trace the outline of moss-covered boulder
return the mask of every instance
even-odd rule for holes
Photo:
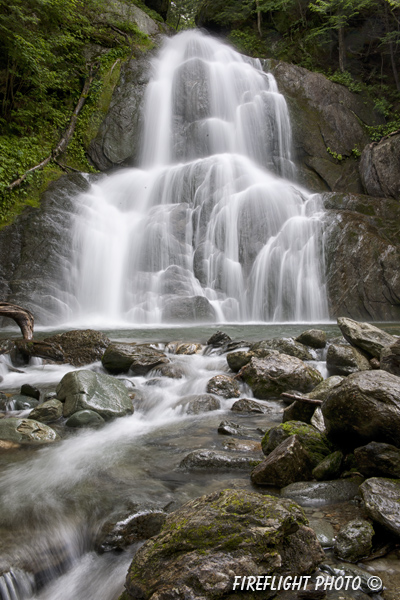
[[[126,581],[124,599],[199,598],[211,600],[233,593],[234,576],[251,576],[285,573],[293,575],[311,573],[323,559],[323,554],[314,532],[308,527],[303,511],[293,502],[245,491],[228,489],[192,500],[168,516],[160,533],[145,543],[134,556]],[[264,592],[263,597],[270,598],[269,592]]]
[[[336,451],[326,457],[313,469],[312,474],[315,479],[319,481],[330,480],[335,479],[340,476],[343,459],[343,453],[340,451]]]
[[[278,397],[282,393],[291,390],[296,390],[302,392],[309,392],[324,379],[319,372],[308,365],[298,358],[284,354],[272,350],[270,355],[263,359],[253,358],[250,361],[240,372],[241,377],[251,388],[256,398],[263,399],[271,397]]]
[[[302,445],[307,451],[314,467],[318,464],[327,456],[332,453],[332,447],[325,435],[320,432],[313,426],[299,421],[289,421],[270,428],[265,434],[262,440],[262,447],[263,453],[267,456],[285,440],[291,436],[296,435]]]

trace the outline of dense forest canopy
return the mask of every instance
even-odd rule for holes
[[[140,49],[151,47],[152,42],[133,22],[112,10],[113,3],[102,0],[3,0],[0,7],[0,151],[2,158],[0,166],[0,191],[3,197],[0,206],[0,219],[7,216],[10,206],[15,204],[15,193],[10,194],[7,187],[24,172],[51,154],[68,126],[73,111],[89,78],[91,85],[72,141],[63,157],[64,167],[90,170],[85,153],[88,135],[101,115],[93,116],[94,109],[107,102],[117,79],[121,62]],[[173,0],[168,7],[168,0],[148,0],[145,5],[139,0],[118,0],[118,6],[139,6],[160,22],[167,14],[167,25],[176,30],[199,26],[226,37],[239,51],[254,56],[282,59],[318,71],[356,91],[367,89],[374,99],[376,106],[387,119],[387,125],[371,132],[372,140],[400,127],[400,81],[399,68],[400,46],[400,0]],[[32,173],[27,179],[31,186],[28,199],[25,186],[17,191],[23,204],[41,190],[51,178],[60,176],[60,166],[54,163],[47,170],[47,179]]]

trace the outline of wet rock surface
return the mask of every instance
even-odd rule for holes
[[[249,472],[251,468],[255,466],[261,460],[262,456],[244,456],[238,453],[227,452],[204,449],[193,451],[182,460],[179,466],[180,469],[190,470],[207,469],[211,470],[230,469],[241,469]]]
[[[319,504],[333,504],[346,501],[351,500],[356,496],[360,494],[359,488],[364,479],[360,477],[353,477],[346,479],[342,479],[324,482],[299,482],[291,484],[281,490],[281,496],[287,498],[291,498],[303,506]]]
[[[355,449],[354,454],[358,470],[366,477],[379,477],[400,478],[400,449],[392,445],[383,443],[371,442],[369,444]]]
[[[52,443],[59,439],[55,431],[46,425],[32,419],[10,417],[12,418],[2,419],[0,421],[0,439],[3,440],[20,444],[27,444],[38,445]]]
[[[234,379],[226,375],[217,375],[208,381],[206,389],[208,393],[218,395],[224,398],[238,398],[240,395],[240,390],[238,382]]]
[[[262,440],[262,449],[264,454],[268,456],[282,442],[292,436],[296,435],[302,445],[306,450],[314,467],[322,461],[327,456],[331,453],[332,447],[325,435],[320,432],[311,425],[298,421],[290,421],[270,428],[265,434]]]
[[[367,513],[373,521],[378,523],[393,533],[398,537],[400,536],[400,481],[383,478],[369,478],[360,487],[361,492]]]
[[[281,488],[298,481],[306,481],[312,479],[312,463],[309,455],[296,435],[292,435],[280,444],[258,465],[253,470],[251,474],[251,479],[253,483],[260,485],[267,485],[279,487]]]
[[[351,319],[343,317],[337,319],[338,325],[341,330],[344,337],[350,344],[363,350],[371,356],[379,359],[382,350],[387,346],[393,344],[396,340],[393,336],[389,334],[377,327],[368,323],[360,323]]]
[[[373,143],[366,146],[362,153],[360,163],[360,176],[366,193],[372,196],[393,198],[399,200],[400,198],[400,181],[399,177],[400,167],[400,131],[385,137],[377,143]]]
[[[162,364],[169,363],[169,360],[163,352],[147,345],[123,343],[114,343],[109,345],[102,358],[102,363],[105,369],[112,374],[116,374],[130,371],[134,375],[144,375],[151,370]]]
[[[352,562],[356,562],[363,558],[367,557],[370,553],[372,548],[372,541],[374,534],[374,530],[371,524],[365,520],[358,519],[349,522],[341,529],[336,537],[335,546],[335,553],[338,558]]]

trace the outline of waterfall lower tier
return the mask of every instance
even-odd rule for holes
[[[75,263],[68,273],[69,295],[75,299],[67,317],[87,323],[100,320],[158,324],[166,322],[321,321],[328,317],[324,278],[322,214],[318,199],[293,182],[295,169],[290,156],[290,122],[285,101],[278,91],[273,77],[263,72],[260,62],[243,57],[219,42],[196,32],[187,32],[167,41],[154,66],[154,76],[147,92],[141,169],[126,170],[105,179],[80,199],[75,231]]]

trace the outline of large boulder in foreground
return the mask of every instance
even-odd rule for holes
[[[256,358],[252,358],[249,363],[241,369],[240,374],[243,379],[251,388],[256,398],[263,399],[280,396],[280,394],[289,390],[296,390],[302,392],[309,392],[324,379],[319,372],[308,365],[298,358],[279,353],[272,350],[268,357],[262,359]]]
[[[353,447],[367,443],[371,441],[384,442],[398,446],[400,437],[400,378],[380,370],[354,373],[343,380],[341,384],[332,390],[322,405],[322,411],[329,437],[341,445],[348,445]]]
[[[110,376],[86,370],[68,372],[58,385],[56,390],[58,399],[64,403],[63,413],[64,417],[69,417],[77,412],[86,410],[93,411],[100,415],[103,419],[107,420],[133,413],[132,403],[128,391],[123,382]]]
[[[368,515],[375,521],[396,535],[400,537],[400,480],[381,478],[372,478],[366,480],[360,487],[360,489]]]
[[[386,347],[396,342],[396,338],[377,327],[368,323],[361,323],[345,317],[341,317],[337,319],[338,325],[344,337],[351,345],[359,348],[374,357],[379,359],[382,350]]]
[[[380,359],[380,368],[395,375],[400,376],[400,338],[392,344],[383,348],[381,352]]]
[[[312,572],[323,559],[323,552],[314,532],[309,528],[302,510],[294,502],[255,493],[228,489],[192,500],[168,516],[160,533],[146,542],[137,552],[132,562],[126,581],[126,591],[123,595],[124,600],[134,599],[149,600],[173,599],[210,600],[222,597],[234,597],[233,586],[235,576],[283,574],[298,575]],[[270,594],[264,592],[263,597],[268,598]]]

